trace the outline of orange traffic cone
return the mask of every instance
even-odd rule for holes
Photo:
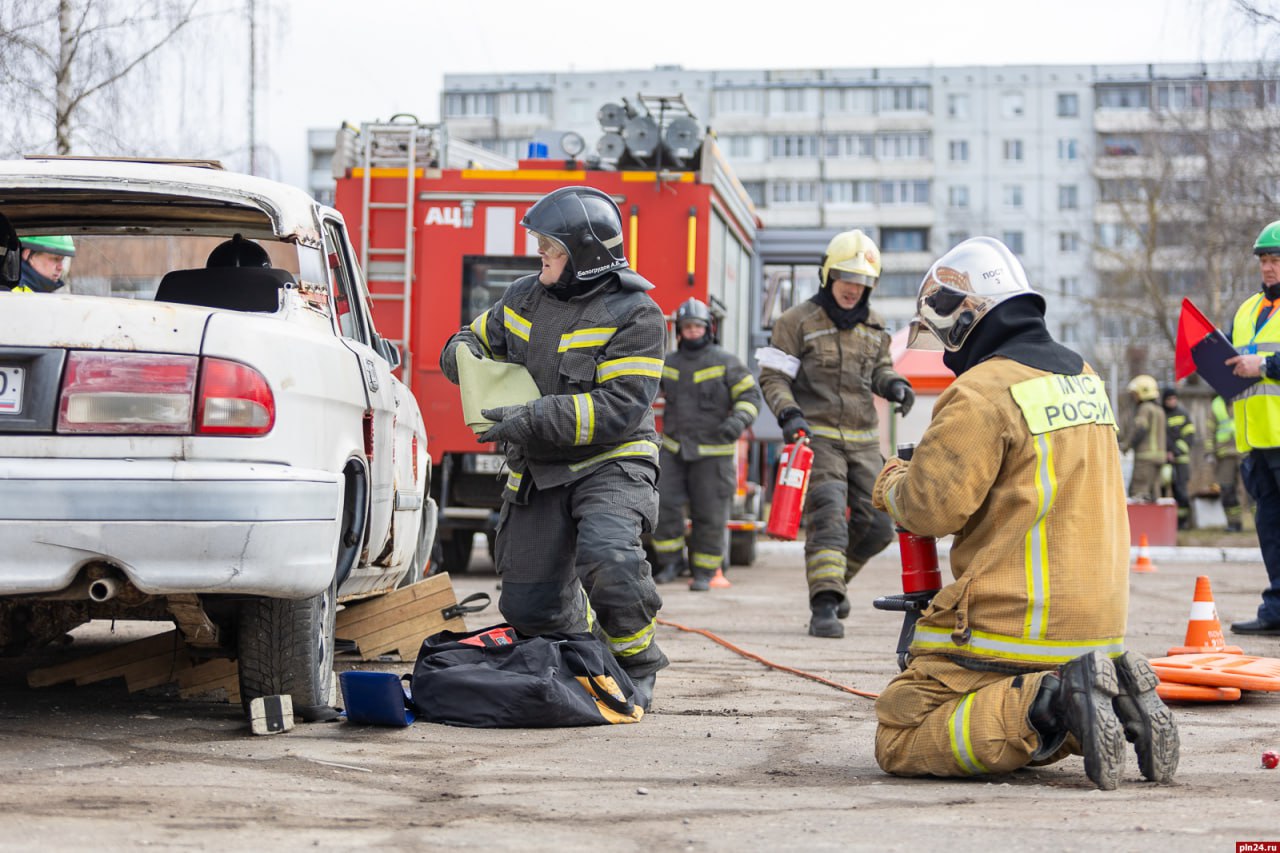
[[[1149,573],[1156,572],[1157,568],[1150,558],[1149,553],[1149,549],[1148,538],[1146,534],[1140,534],[1137,558],[1131,568],[1132,571],[1138,573]]]
[[[1194,595],[1183,647],[1170,648],[1168,655],[1211,653],[1242,654],[1242,648],[1226,645],[1211,590],[1210,579],[1206,576],[1197,576]]]
[[[711,588],[727,588],[731,587],[731,583],[724,574],[721,566],[718,566],[714,575],[709,584]]]

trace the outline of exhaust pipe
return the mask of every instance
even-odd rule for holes
[[[104,577],[92,581],[89,586],[88,595],[91,600],[99,603],[107,601],[115,597],[119,589],[119,585],[116,579],[108,577]]]

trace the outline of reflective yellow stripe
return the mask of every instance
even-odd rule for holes
[[[843,579],[846,569],[846,557],[844,552],[831,549],[822,549],[806,557],[806,578],[811,582],[818,579],[828,577],[838,577]]]
[[[638,440],[625,443],[615,448],[577,463],[569,465],[570,471],[576,472],[611,459],[629,457],[648,456],[656,461],[658,447],[656,443],[646,440]]]
[[[523,474],[513,471],[508,474],[506,484],[506,488],[510,490],[518,492],[523,476]]]
[[[722,561],[722,555],[718,554],[713,554],[694,552],[692,554],[692,563],[695,567],[714,570],[721,567]]]
[[[594,402],[590,395],[585,393],[572,396],[574,407],[575,419],[574,444],[579,445],[591,444],[594,438]]]
[[[575,330],[561,336],[558,351],[562,353],[571,349],[590,348],[602,346],[607,343],[616,332],[616,328],[600,327]]]
[[[507,306],[504,306],[504,324],[505,328],[518,337],[528,342],[531,330],[531,323]]]
[[[653,539],[652,544],[655,550],[659,553],[672,553],[682,551],[685,546],[685,538],[682,536],[671,539]]]
[[[487,335],[487,321],[490,311],[487,309],[473,320],[469,327],[479,339],[485,351],[492,354],[492,350]]]
[[[952,752],[960,769],[969,775],[980,774],[990,772],[977,758],[973,751],[970,727],[972,705],[976,694],[970,693],[958,702],[948,722],[948,731]]]
[[[877,429],[857,430],[848,430],[841,428],[821,426],[813,426],[812,430],[814,435],[841,441],[853,443],[864,443],[878,440],[878,433]]]
[[[749,401],[743,400],[739,400],[733,404],[733,410],[746,412],[754,419],[758,414],[758,409],[754,404]]]
[[[622,637],[609,637],[609,644],[614,657],[629,657],[644,651],[651,645],[656,628],[656,620],[651,620],[649,624],[634,634]]]
[[[669,379],[674,381],[678,381],[680,377],[680,373],[677,368],[669,366],[664,366],[662,372],[663,379]]]
[[[668,436],[664,435],[661,437],[662,447],[672,453],[679,453],[681,445],[678,441]]]
[[[632,357],[611,360],[603,362],[597,366],[596,374],[598,382],[603,382],[625,376],[642,376],[661,379],[663,364],[661,359],[645,357]]]
[[[1123,637],[1069,641],[1038,640],[1001,635],[989,632],[972,631],[969,641],[963,644],[954,643],[949,629],[917,625],[912,649],[951,651],[964,650],[977,655],[1001,659],[1042,663],[1062,663],[1093,651],[1100,651],[1114,657],[1123,652]]]
[[[1100,377],[1088,374],[1070,375],[1054,374],[1020,382],[1012,386],[1010,391],[1021,411],[1031,433],[1037,435],[1079,425],[1094,424],[1116,426],[1115,417]]]
[[[755,380],[753,376],[749,374],[731,387],[731,396],[735,399],[755,385]]]
[[[704,445],[697,445],[697,449],[700,456],[708,457],[723,456],[733,456],[736,450],[736,444],[728,444]]]
[[[724,376],[726,369],[724,365],[716,365],[695,371],[693,375],[693,381],[697,383]]]
[[[1034,639],[1043,639],[1047,631],[1050,590],[1049,552],[1047,538],[1047,515],[1052,508],[1056,497],[1056,473],[1054,469],[1051,438],[1049,432],[1035,437],[1037,464],[1035,475],[1035,487],[1038,500],[1038,511],[1035,521],[1025,536],[1025,565],[1027,604],[1024,622],[1024,636]]]

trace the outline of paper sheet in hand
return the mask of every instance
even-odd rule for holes
[[[1247,378],[1234,375],[1232,367],[1225,364],[1226,360],[1238,354],[1224,333],[1220,330],[1215,329],[1191,347],[1191,354],[1198,373],[1225,401],[1229,401],[1246,389],[1259,381],[1257,377]]]
[[[527,403],[542,396],[533,378],[522,365],[476,357],[466,345],[455,348],[464,418],[465,422],[477,435],[486,431],[494,423],[481,414],[482,410]]]

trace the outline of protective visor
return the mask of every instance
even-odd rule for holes
[[[940,341],[924,321],[918,317],[914,317],[910,323],[910,330],[908,338],[907,348],[911,349],[931,351],[940,351],[944,349]]]
[[[567,247],[557,239],[533,231],[528,232],[536,241],[539,251],[543,252],[549,255],[568,255]]]
[[[878,280],[876,276],[846,271],[838,269],[832,269],[829,274],[832,281],[839,281],[861,285],[870,288],[874,288]]]

